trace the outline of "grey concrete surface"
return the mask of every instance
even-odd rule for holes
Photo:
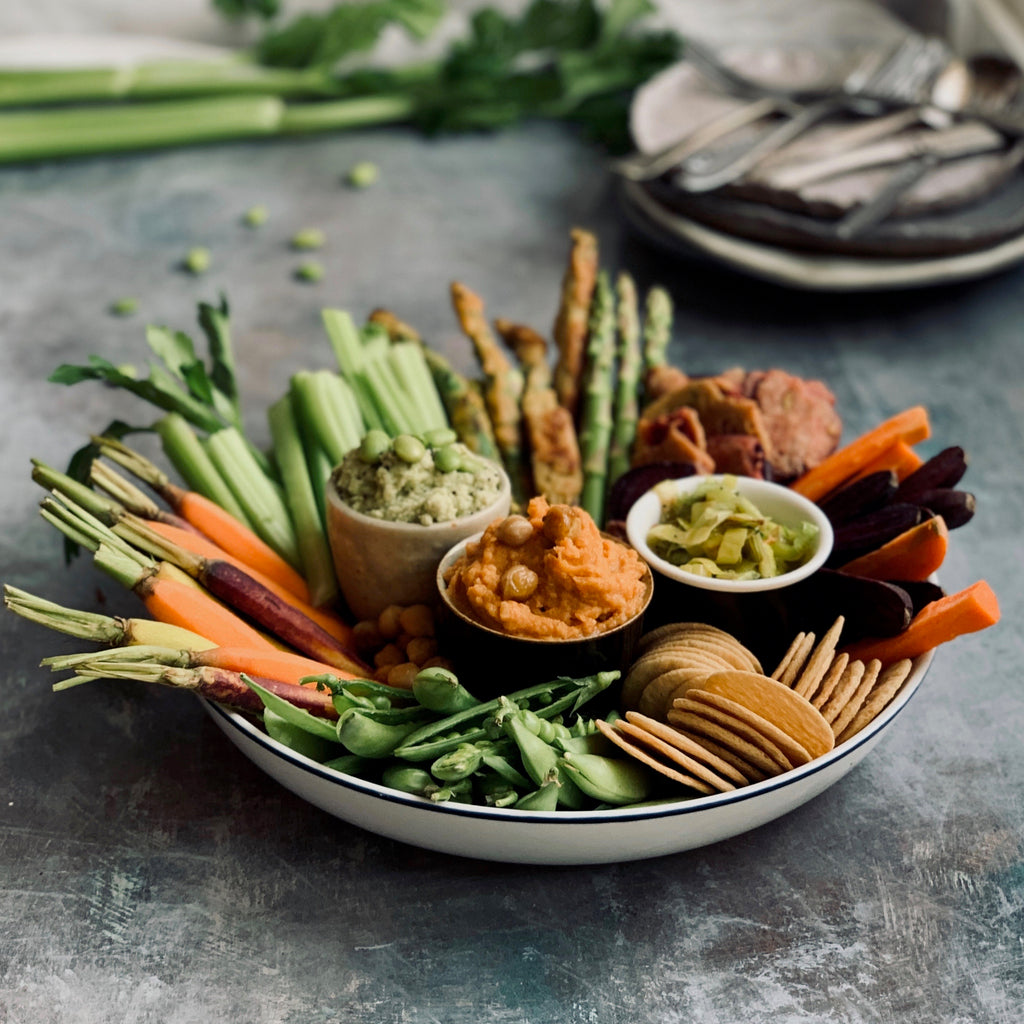
[[[778,366],[830,382],[850,435],[913,402],[928,405],[935,429],[930,448],[956,443],[969,450],[978,517],[954,536],[942,580],[950,590],[985,577],[1000,595],[1005,620],[994,629],[943,648],[919,694],[870,757],[835,787],[787,817],[730,841],[677,856],[595,868],[524,868],[445,857],[382,839],[327,816],[276,785],[236,752],[191,698],[131,683],[104,682],[53,695],[39,658],[77,645],[0,613],[4,715],[0,719],[0,1023],[15,1024],[191,1024],[195,1022],[415,1024],[630,1024],[643,1023],[1017,1024],[1024,1009],[1024,702],[1022,697],[1024,362],[1024,267],[935,291],[839,296],[795,294],[663,253],[629,232],[597,153],[558,127],[529,127],[498,136],[426,141],[400,130],[285,143],[249,144],[0,170],[0,345],[3,351],[0,516],[0,577],[77,608],[135,608],[82,561],[65,567],[56,534],[39,519],[29,457],[57,464],[112,418],[147,419],[139,402],[90,384],[64,390],[44,380],[56,365],[98,353],[119,362],[144,362],[146,322],[195,331],[194,303],[229,296],[249,430],[265,439],[264,411],[295,369],[331,363],[318,310],[336,304],[360,315],[389,304],[463,368],[473,367],[447,302],[447,283],[459,278],[483,294],[492,312],[548,326],[573,224],[597,231],[605,264],[669,286],[678,308],[671,358],[690,369]],[[325,279],[315,287],[294,281],[290,233],[314,223],[326,230]],[[353,193],[340,180],[353,161],[370,158],[382,168],[375,188]],[[214,265],[201,279],[175,269],[190,245],[209,245]],[[257,233],[239,225],[240,214],[257,201],[270,207],[270,222]],[[135,317],[111,318],[108,302],[130,294],[141,301]]]

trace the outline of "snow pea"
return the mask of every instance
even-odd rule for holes
[[[583,808],[585,802],[583,793],[561,769],[560,764],[562,757],[556,749],[532,732],[526,723],[522,711],[505,717],[503,727],[519,749],[525,771],[538,786],[542,786],[552,772],[556,773],[560,785],[557,794],[557,803],[577,810]]]
[[[477,706],[481,703],[461,684],[455,674],[449,670],[439,666],[420,670],[413,681],[412,692],[417,701],[423,706],[434,712],[451,715]]]
[[[349,708],[340,714],[337,725],[337,739],[351,753],[369,758],[376,759],[389,757],[404,738],[420,726],[421,720],[417,718],[395,720],[395,712],[381,714],[359,708]]]

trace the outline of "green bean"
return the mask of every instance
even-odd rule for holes
[[[472,775],[481,766],[483,753],[475,744],[463,743],[454,749],[444,754],[433,762],[430,767],[430,774],[440,781],[449,783],[459,781]]]
[[[598,801],[616,806],[635,803],[646,799],[652,787],[651,773],[638,761],[592,754],[567,752],[562,755],[559,766],[582,792]]]
[[[358,708],[351,708],[341,713],[337,725],[337,740],[352,753],[368,758],[377,759],[389,757],[406,736],[419,727],[419,721],[415,719],[409,721],[389,722],[369,711]]]
[[[385,768],[381,777],[382,784],[396,790],[407,793],[426,797],[432,790],[437,789],[436,782],[430,774],[424,770],[400,763],[396,763]]]
[[[440,666],[435,666],[420,671],[413,680],[412,691],[415,698],[423,706],[434,712],[445,714],[452,714],[477,706],[481,703],[461,684],[453,672]]]

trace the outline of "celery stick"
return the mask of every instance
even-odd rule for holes
[[[274,455],[282,477],[289,509],[294,523],[303,574],[310,589],[312,602],[316,605],[325,605],[334,599],[338,592],[331,553],[316,497],[317,485],[311,480],[291,398],[288,394],[271,405],[268,411],[268,420],[272,438]]]
[[[323,323],[339,369],[354,391],[360,412],[367,428],[386,429],[364,374],[365,359],[361,337],[350,315],[345,310],[325,309],[322,313]]]
[[[449,427],[448,418],[430,372],[424,359],[422,349],[418,342],[409,340],[392,343],[389,352],[389,361],[396,374],[410,395],[415,397],[423,420],[423,430]]]
[[[302,566],[295,531],[287,506],[277,485],[266,476],[254,458],[243,436],[235,428],[227,427],[210,435],[204,443],[204,447],[223,478],[245,510],[255,532],[297,570]]]
[[[159,420],[155,426],[166,455],[190,488],[215,502],[252,529],[253,523],[221,475],[203,447],[197,434],[180,414],[170,413]]]
[[[339,463],[347,452],[358,444],[361,434],[353,429],[353,424],[341,408],[330,381],[341,379],[329,371],[300,371],[292,377],[291,386],[297,419],[324,450],[333,464]]]

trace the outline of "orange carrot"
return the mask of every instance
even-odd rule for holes
[[[852,659],[859,659],[865,662],[877,657],[884,664],[890,664],[905,658],[915,658],[941,644],[957,637],[984,629],[999,621],[1000,615],[998,600],[988,583],[981,580],[954,594],[937,599],[924,607],[901,634],[891,638],[862,641],[844,649]]]
[[[276,649],[261,633],[201,588],[153,573],[148,573],[140,576],[138,583],[132,588],[142,600],[150,614],[159,621],[170,623],[193,631],[221,646],[244,647],[272,652]]]
[[[293,605],[318,624],[329,634],[348,647],[353,647],[353,627],[331,610],[313,605],[289,588],[228,552],[204,535],[179,529],[170,524],[156,521],[147,521],[149,528],[167,540],[191,553],[207,559],[217,559],[229,562],[251,576],[282,599]]]
[[[876,458],[864,465],[853,479],[859,479],[873,472],[881,470],[893,470],[896,474],[897,480],[901,482],[924,463],[924,459],[903,439],[897,441]]]
[[[308,603],[310,597],[309,589],[301,575],[250,529],[214,502],[199,493],[178,488],[176,496],[175,511],[231,555],[276,581]]]
[[[793,489],[813,501],[818,501],[862,470],[872,460],[877,458],[899,440],[911,446],[930,436],[930,423],[924,406],[914,406],[901,412],[868,431],[835,452],[818,465],[809,470],[794,482]]]
[[[343,671],[330,665],[287,651],[270,651],[245,647],[219,647],[200,651],[188,652],[188,665],[182,667],[213,667],[298,685],[304,677],[328,674],[340,678],[353,679],[366,677]]]
[[[942,516],[933,516],[906,530],[882,546],[839,567],[840,571],[849,575],[884,580],[896,580],[919,581],[928,579],[941,566],[947,552],[949,531]]]

